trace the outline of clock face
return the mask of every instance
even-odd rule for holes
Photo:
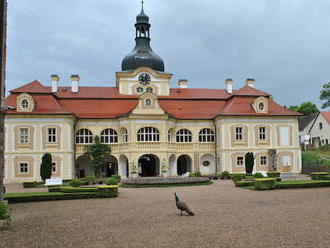
[[[138,78],[141,85],[146,85],[150,83],[151,79],[150,75],[146,73],[143,73],[139,75],[139,78]]]

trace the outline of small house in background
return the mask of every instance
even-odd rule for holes
[[[330,144],[330,112],[321,112],[319,113],[318,113],[311,126],[309,132],[311,143],[315,149],[321,146]]]
[[[299,138],[301,146],[307,148],[311,147],[310,136],[309,132],[314,121],[318,114],[319,113],[317,113],[309,115],[300,117],[299,120]]]

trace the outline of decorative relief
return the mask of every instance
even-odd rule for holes
[[[32,112],[34,110],[35,104],[32,96],[26,93],[23,93],[16,97],[17,105],[17,111],[20,112]]]
[[[258,113],[268,113],[268,99],[264,97],[258,97],[257,100],[256,98],[252,104],[252,106],[255,112]]]

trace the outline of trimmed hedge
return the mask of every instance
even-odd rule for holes
[[[321,180],[329,178],[329,173],[327,172],[311,172],[310,175],[311,179],[314,180]]]
[[[37,181],[25,181],[27,182],[23,182],[23,188],[32,188],[36,187],[37,183]]]
[[[78,199],[93,198],[103,198],[118,197],[118,185],[114,185],[110,186],[100,186],[96,188],[86,188],[91,190],[97,189],[93,192],[77,192],[73,193],[53,192],[44,192],[22,193],[9,193],[5,195],[5,200],[8,200],[9,203],[15,203],[30,202],[41,201],[64,200]],[[66,188],[62,190],[67,191],[69,187],[57,187],[54,189]],[[75,190],[80,189],[84,189],[82,188],[74,188]]]
[[[117,179],[111,177],[107,179],[103,182],[107,185],[117,185],[118,183]]]
[[[261,178],[259,179],[255,179],[254,181],[254,185],[255,189],[260,190],[265,190],[274,189],[276,186],[276,179],[274,178]]]
[[[97,192],[97,188],[95,187],[86,188],[72,187],[51,187],[53,188],[48,188],[48,192],[55,192],[70,193],[74,193],[91,192]]]
[[[299,188],[303,188],[320,187],[325,187],[330,186],[330,180],[299,180],[295,181],[287,181],[279,182],[276,184],[276,188],[279,189]]]
[[[254,181],[234,181],[235,185],[235,186],[240,187],[245,187],[254,186]]]
[[[280,172],[276,171],[269,171],[268,173],[267,171],[267,176],[271,178],[279,178],[281,174]]]
[[[240,173],[235,173],[237,174],[233,174],[232,173],[231,178],[234,182],[237,181],[241,181],[241,180],[246,178],[246,174]]]

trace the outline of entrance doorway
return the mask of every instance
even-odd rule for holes
[[[178,157],[177,162],[177,172],[178,176],[180,176],[188,172],[191,172],[191,158],[187,155],[182,155]]]
[[[101,170],[101,172],[102,176],[107,177],[111,177],[113,175],[117,175],[118,173],[118,163],[116,157],[110,155],[105,158],[105,162],[104,166]]]
[[[159,160],[157,156],[151,154],[147,154],[142,156],[141,156],[138,161],[139,171],[138,171],[140,176],[143,177],[150,177],[157,176],[159,173]]]

